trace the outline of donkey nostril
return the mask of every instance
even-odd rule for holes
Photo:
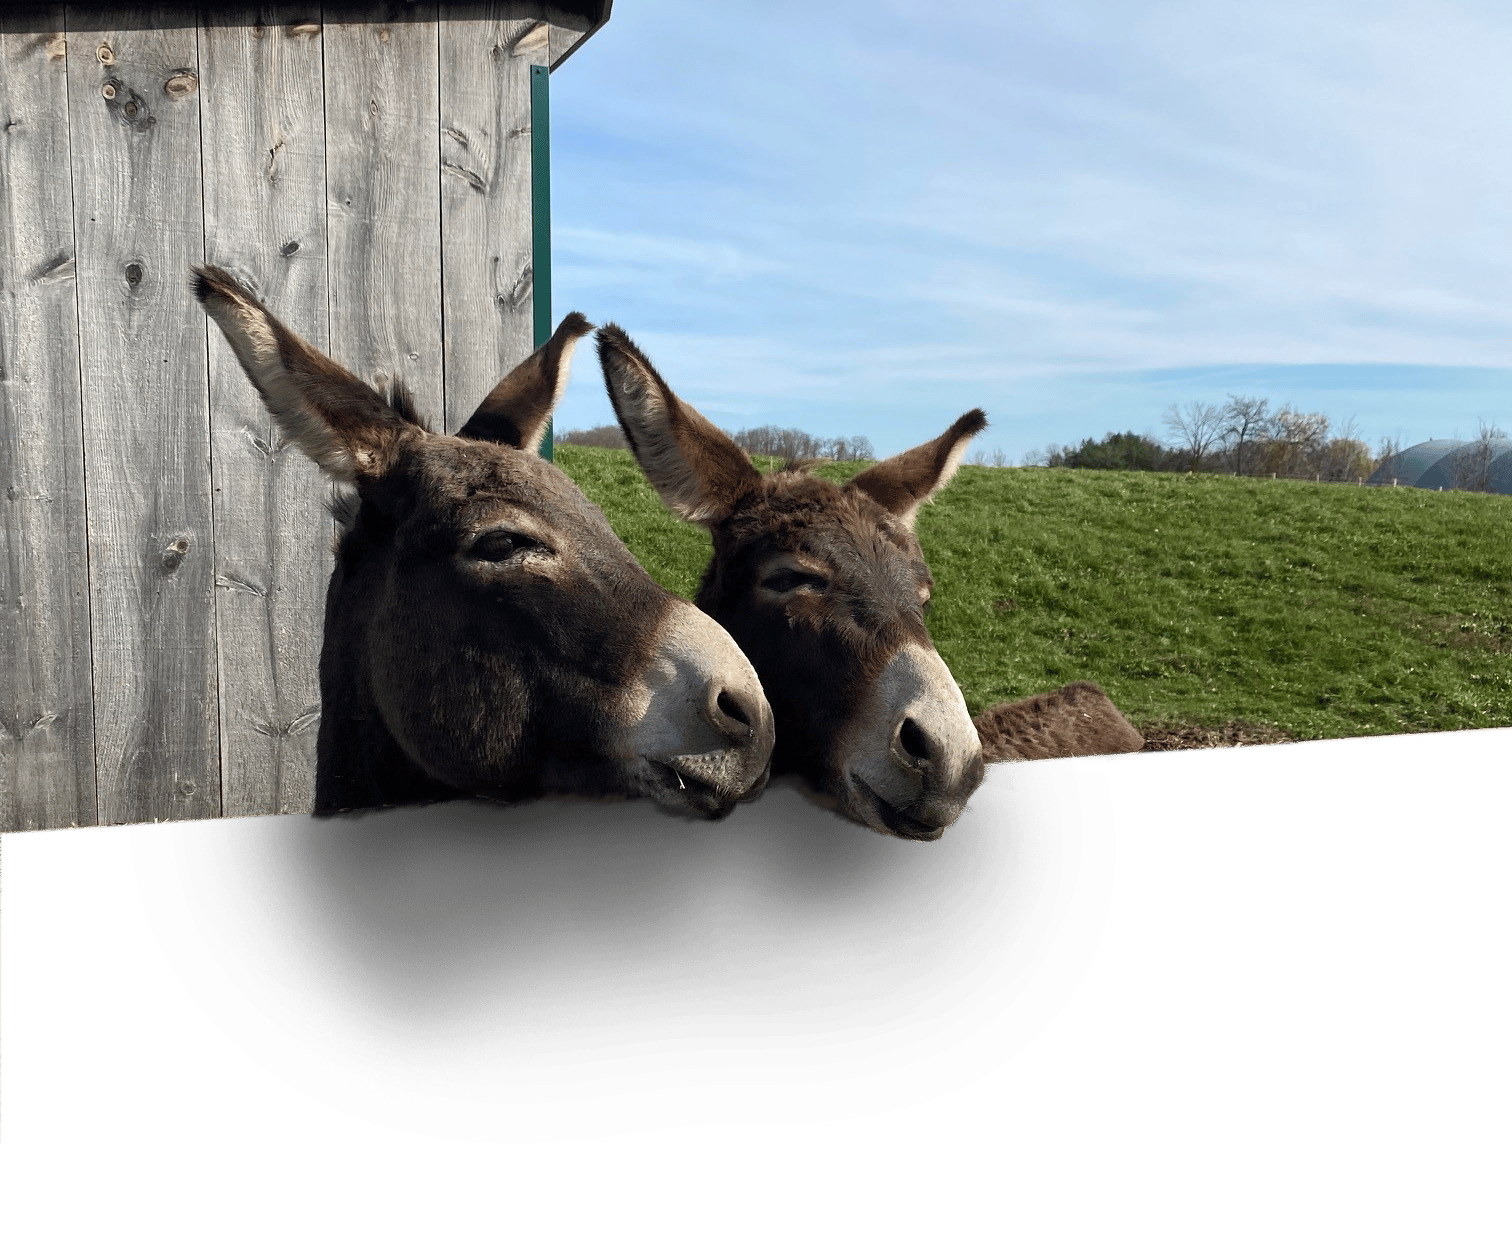
[[[754,726],[755,721],[749,711],[727,690],[721,690],[717,699],[717,708],[727,717],[749,728]]]
[[[912,718],[904,718],[898,732],[898,740],[901,747],[910,757],[921,762],[927,762],[931,756],[931,746],[923,731]]]

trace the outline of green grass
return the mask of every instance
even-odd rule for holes
[[[1453,492],[1435,493],[1223,477],[967,466],[919,517],[918,532],[937,582],[929,629],[974,710],[1083,678],[1098,681],[1137,724],[1221,725],[1236,720],[1273,726],[1298,739],[1512,725],[1512,497]],[[676,593],[691,597],[710,552],[705,533],[668,515],[627,453],[561,446],[558,462],[597,503],[653,576]],[[859,465],[822,467],[824,476],[843,481]]]

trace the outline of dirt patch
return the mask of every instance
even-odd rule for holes
[[[1295,738],[1278,727],[1233,720],[1218,727],[1174,724],[1152,724],[1138,728],[1145,739],[1144,752],[1285,743],[1293,742]]]

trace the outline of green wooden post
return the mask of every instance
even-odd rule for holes
[[[549,66],[539,65],[531,67],[530,92],[531,128],[532,282],[535,348],[540,348],[552,335],[551,288],[549,94]],[[549,461],[554,459],[553,425],[549,421],[539,454]]]

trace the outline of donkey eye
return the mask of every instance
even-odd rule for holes
[[[808,587],[816,591],[821,591],[828,587],[828,579],[816,573],[790,568],[784,568],[775,572],[762,581],[761,586],[768,591],[779,594],[791,592],[801,587]]]
[[[468,550],[468,556],[477,560],[497,563],[505,561],[515,553],[535,546],[535,541],[523,535],[501,531],[493,531],[485,534],[477,539]]]

